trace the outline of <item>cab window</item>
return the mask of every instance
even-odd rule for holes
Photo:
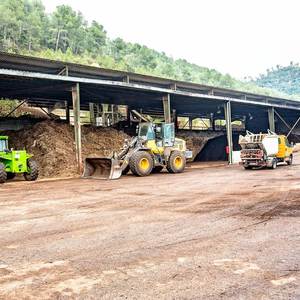
[[[285,144],[287,147],[291,147],[291,146],[287,138],[285,138]]]
[[[146,140],[150,140],[155,139],[155,136],[153,128],[151,124],[145,123],[147,124],[140,124],[139,131],[139,137],[140,137]]]
[[[175,131],[174,124],[172,123],[168,124],[164,124],[163,127],[164,145],[167,146],[173,146],[175,141]]]
[[[7,140],[0,140],[0,151],[2,151],[7,150],[8,146],[7,148]]]

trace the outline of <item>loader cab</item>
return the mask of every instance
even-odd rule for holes
[[[140,123],[139,126],[138,133],[138,137],[145,141],[154,140],[155,140],[158,146],[161,147],[165,146],[167,147],[171,147],[174,145],[175,139],[175,128],[173,123],[163,123],[159,124],[147,123]]]
[[[3,151],[8,150],[8,137],[6,136],[0,136],[0,152],[5,152]]]

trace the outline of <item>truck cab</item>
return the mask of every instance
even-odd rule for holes
[[[289,142],[286,136],[280,134],[278,138],[279,150],[276,156],[279,161],[286,161],[290,159],[292,159],[293,147]]]
[[[291,154],[292,156],[293,151],[293,147],[289,142],[286,136],[282,135],[279,135],[278,140],[279,150],[276,156],[280,159],[284,159],[290,157]]]

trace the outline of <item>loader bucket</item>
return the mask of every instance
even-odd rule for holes
[[[121,168],[118,160],[114,158],[101,158],[97,157],[95,158],[86,158],[84,162],[84,171],[82,177],[84,178],[105,179],[117,179],[121,177],[122,173],[122,168]]]

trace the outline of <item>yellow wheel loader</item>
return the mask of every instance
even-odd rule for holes
[[[120,153],[114,153],[111,158],[92,157],[86,158],[84,162],[84,169],[83,178],[118,179],[121,175],[129,172],[129,169],[135,176],[146,176],[150,174],[159,172],[166,168],[169,173],[179,173],[184,171],[186,164],[186,158],[192,158],[192,152],[187,150],[185,141],[175,137],[175,129],[173,123],[154,124],[150,122],[139,123],[138,130],[138,135],[134,137],[130,140],[126,141]]]

